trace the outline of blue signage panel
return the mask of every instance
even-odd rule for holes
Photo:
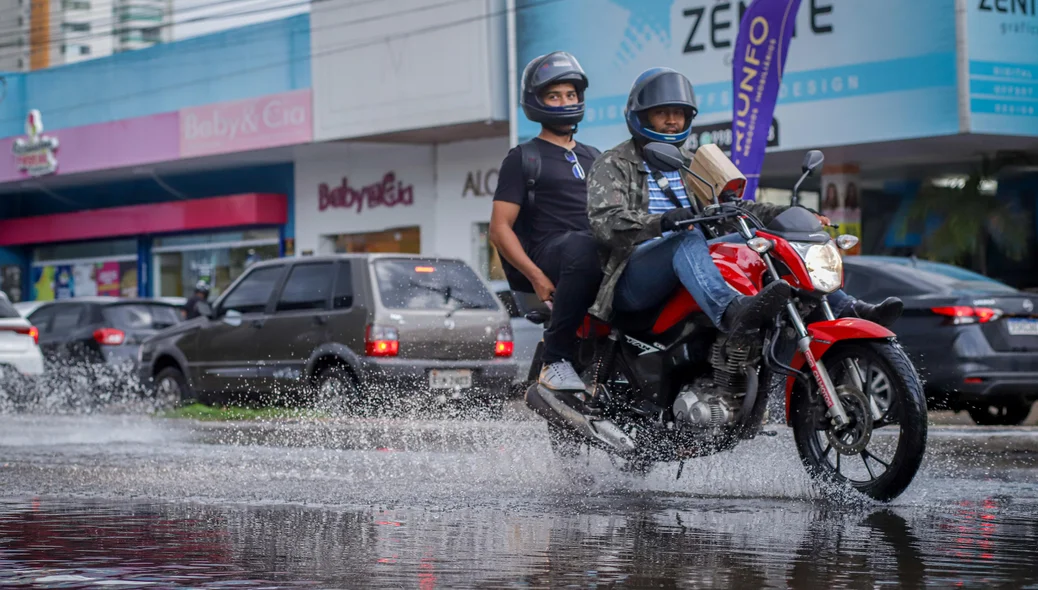
[[[974,133],[1038,136],[1038,10],[1038,0],[967,0],[967,33],[970,118],[970,128]]]

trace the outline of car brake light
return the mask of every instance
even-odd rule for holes
[[[38,345],[39,341],[39,335],[38,328],[34,326],[27,327],[22,327],[0,328],[7,331],[12,331],[18,334],[30,336],[34,339],[34,343]]]
[[[496,357],[511,357],[514,351],[514,344],[512,334],[510,328],[502,328],[498,330],[494,350]]]
[[[398,332],[395,328],[370,325],[366,327],[365,345],[366,355],[376,357],[386,357],[397,356],[399,353],[399,347]]]
[[[125,333],[120,330],[112,328],[101,328],[94,331],[93,337],[100,345],[121,345],[125,340]]]
[[[979,323],[986,323],[994,321],[1000,318],[1003,314],[1002,310],[983,307],[955,306],[948,307],[940,307],[930,308],[933,313],[950,318],[950,323],[954,325],[959,325]]]

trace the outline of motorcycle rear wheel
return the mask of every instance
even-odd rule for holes
[[[846,390],[853,377],[847,361],[855,358],[863,382],[865,399],[871,394],[884,414],[881,419],[855,429],[859,433],[867,431],[858,442],[868,441],[860,453],[854,444],[845,445],[841,436],[853,442],[854,433],[834,433],[825,416],[825,406],[813,381],[809,392],[802,382],[797,382],[791,402],[791,415],[795,441],[802,461],[810,476],[819,483],[823,494],[851,488],[877,501],[887,502],[900,496],[912,482],[922,462],[927,442],[927,408],[921,380],[901,346],[889,341],[851,341],[837,344],[822,358],[835,386]],[[892,426],[897,427],[899,438],[892,454],[885,461],[874,449],[887,439]],[[851,467],[861,464],[869,477],[868,481],[851,478],[841,470],[841,460]],[[833,443],[833,436],[846,452],[841,452]],[[882,466],[886,468],[880,475],[874,473]]]

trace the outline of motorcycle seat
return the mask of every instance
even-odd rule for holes
[[[660,308],[650,308],[645,310],[629,312],[615,312],[612,325],[621,331],[634,334],[649,332],[653,328],[660,313]]]

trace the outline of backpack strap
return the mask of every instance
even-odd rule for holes
[[[677,208],[684,208],[680,200],[676,195],[671,187],[668,179],[659,170],[653,169],[649,170],[660,189],[672,204]]]
[[[535,201],[535,187],[541,171],[541,155],[537,146],[532,139],[519,145],[526,186],[526,199],[522,206],[533,206]]]

